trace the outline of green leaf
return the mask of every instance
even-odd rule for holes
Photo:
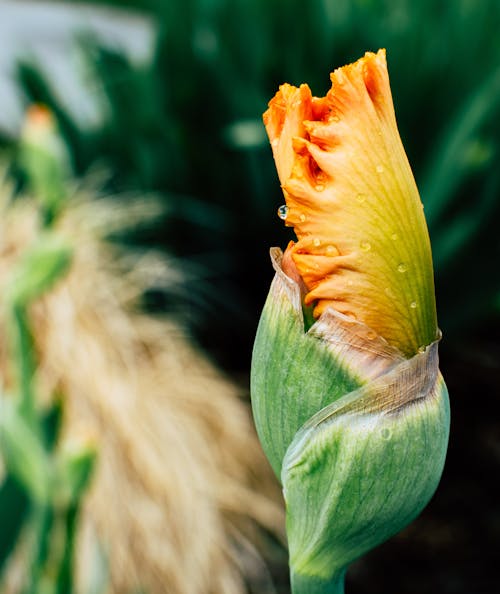
[[[13,550],[18,536],[23,526],[26,515],[27,507],[27,498],[19,484],[15,481],[11,475],[7,475],[0,486],[0,573],[7,558]]]
[[[67,503],[73,505],[77,505],[89,483],[97,456],[96,448],[89,444],[83,444],[75,449],[62,451],[58,466],[59,472],[58,478],[61,486],[61,493],[67,497]]]
[[[426,217],[430,226],[441,220],[452,203],[457,190],[462,184],[464,179],[470,172],[472,164],[466,157],[466,151],[472,141],[500,104],[500,69],[496,68],[477,89],[476,87],[466,98],[456,115],[445,129],[441,138],[435,142],[435,149],[431,155],[425,176],[420,185],[426,208]]]
[[[52,476],[50,463],[41,440],[28,424],[9,398],[0,397],[0,451],[5,462],[7,469],[24,489],[30,498],[43,505],[48,501]]]
[[[9,301],[17,306],[23,306],[39,297],[51,288],[66,272],[70,266],[72,255],[72,250],[68,244],[56,234],[47,233],[40,236],[36,242],[24,253],[15,271],[6,297]]]

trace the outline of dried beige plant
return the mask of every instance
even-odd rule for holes
[[[31,312],[39,364],[36,379],[41,407],[55,392],[64,398],[63,440],[90,439],[96,442],[99,454],[97,467],[81,513],[77,562],[80,591],[85,592],[92,575],[95,551],[100,549],[109,563],[110,593],[146,592],[150,594],[237,594],[245,592],[248,583],[258,578],[260,591],[273,591],[264,566],[258,554],[259,526],[278,535],[282,534],[283,515],[276,486],[255,437],[246,400],[189,340],[189,336],[175,320],[147,315],[139,310],[138,300],[152,280],[177,278],[180,274],[155,253],[131,254],[103,239],[107,232],[136,217],[139,221],[148,207],[147,201],[128,208],[116,200],[90,199],[81,190],[70,202],[55,227],[74,247],[74,258],[69,274],[48,294],[34,305]],[[39,232],[37,209],[30,199],[12,199],[6,183],[0,189],[0,295],[18,258]],[[11,381],[6,345],[0,344],[0,378],[6,388]],[[0,330],[4,335],[5,313],[0,307]]]

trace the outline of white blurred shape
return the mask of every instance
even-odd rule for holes
[[[43,2],[19,0],[0,0],[0,130],[9,134],[17,136],[26,106],[25,101],[14,80],[15,64],[19,58],[33,58],[49,79],[60,100],[82,126],[94,126],[102,116],[96,91],[86,85],[81,61],[75,42],[75,36],[88,31],[106,47],[120,50],[135,63],[147,61],[152,55],[156,33],[153,21],[144,15],[119,9],[103,8],[81,4],[64,4],[57,2]]]

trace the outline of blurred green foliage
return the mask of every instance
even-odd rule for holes
[[[159,32],[152,61],[140,66],[86,36],[80,42],[92,87],[105,115],[102,125],[83,130],[58,98],[36,63],[20,63],[17,77],[28,101],[46,104],[55,115],[69,149],[73,170],[80,176],[102,163],[110,170],[109,191],[154,191],[165,199],[167,214],[145,233],[126,240],[159,245],[184,258],[189,271],[181,298],[159,291],[146,297],[150,307],[174,307],[193,322],[199,336],[219,359],[234,368],[248,370],[254,332],[272,274],[267,252],[270,245],[284,245],[292,236],[275,215],[283,199],[260,116],[281,82],[308,82],[317,96],[329,87],[328,73],[335,67],[353,61],[367,50],[387,49],[392,88],[401,135],[422,194],[433,243],[441,326],[448,336],[463,336],[468,328],[499,315],[500,281],[496,263],[500,255],[500,238],[497,228],[500,217],[500,3],[496,0],[132,0],[100,2],[151,14]],[[69,251],[50,232],[50,222],[57,214],[66,180],[58,174],[43,177],[55,163],[39,158],[40,146],[22,145],[16,162],[21,179],[27,177],[39,198],[46,225],[41,240],[20,264],[9,300],[12,328],[19,338],[12,355],[18,363],[18,393],[0,399],[0,449],[8,472],[0,487],[0,572],[23,527],[30,526],[33,535],[27,592],[38,592],[46,572],[55,577],[50,592],[71,592],[71,555],[78,502],[88,480],[94,453],[85,446],[73,453],[58,449],[58,406],[46,417],[33,408],[33,353],[26,304],[49,288],[69,264]],[[68,547],[56,570],[49,566],[51,525],[62,524]],[[64,501],[55,501],[55,494],[64,493]],[[25,273],[33,265],[37,275]]]
[[[62,415],[61,398],[55,395],[49,409],[41,409],[37,381],[37,355],[31,321],[30,306],[48,292],[69,270],[73,250],[51,226],[67,197],[62,180],[69,177],[63,144],[52,124],[52,117],[47,113],[43,120],[35,119],[31,124],[32,135],[27,127],[19,145],[27,184],[36,197],[40,213],[40,227],[34,241],[21,255],[10,275],[8,288],[2,296],[2,308],[6,326],[4,338],[8,362],[1,362],[13,372],[14,381],[5,394],[5,377],[1,381],[0,396],[0,591],[7,587],[4,570],[10,556],[15,554],[23,569],[20,594],[69,594],[73,592],[73,570],[76,528],[81,499],[89,483],[96,456],[95,448],[91,441],[73,438],[73,443],[62,442],[60,438]],[[61,150],[55,152],[50,149],[57,145]]]
[[[184,313],[198,311],[197,326],[213,353],[234,354],[231,364],[247,366],[252,336],[272,273],[267,254],[268,245],[285,245],[291,235],[276,218],[276,209],[283,200],[260,116],[282,81],[298,84],[307,80],[315,94],[323,94],[329,86],[328,73],[335,67],[354,60],[366,51],[386,47],[399,128],[421,191],[433,241],[441,326],[449,336],[498,313],[500,277],[491,266],[500,253],[497,225],[500,215],[499,133],[500,129],[500,3],[494,0],[288,0],[112,0],[100,2],[133,9],[152,15],[159,31],[154,56],[149,64],[133,65],[121,54],[105,48],[87,38],[81,43],[95,91],[107,116],[100,127],[83,131],[58,100],[35,64],[23,63],[18,77],[29,100],[46,103],[56,114],[70,148],[75,169],[80,175],[97,162],[105,162],[113,174],[111,189],[159,191],[169,206],[168,215],[149,234],[133,240],[160,244],[189,261],[196,278],[184,294]],[[163,307],[173,303],[167,295],[152,295],[150,302]]]

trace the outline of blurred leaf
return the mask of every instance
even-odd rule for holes
[[[11,476],[7,475],[0,485],[0,573],[7,558],[14,548],[15,544],[23,525],[26,515],[28,502],[26,495],[18,484]]]
[[[0,450],[7,469],[23,488],[30,498],[44,505],[48,500],[51,479],[50,464],[42,443],[31,429],[10,400],[1,396],[0,405],[2,413],[0,417]]]
[[[49,450],[53,450],[55,447],[60,434],[61,426],[63,418],[63,406],[62,397],[57,397],[54,404],[50,406],[47,412],[42,417],[43,434],[46,445]]]
[[[23,306],[37,298],[50,289],[67,271],[71,263],[72,251],[68,244],[57,235],[49,233],[45,233],[38,238],[35,244],[30,247],[22,256],[13,276],[6,299],[17,306]]]
[[[456,192],[477,161],[467,157],[467,149],[470,145],[471,140],[476,137],[479,131],[493,114],[500,115],[500,67],[490,75],[478,89],[473,89],[468,97],[464,101],[456,116],[450,122],[444,131],[442,138],[436,140],[436,149],[430,154],[428,170],[421,184],[422,194],[425,198],[426,214],[429,225],[433,225],[443,217],[452,202]]]
[[[500,194],[500,173],[497,169],[496,175],[489,177],[487,185],[481,195],[476,198],[473,211],[468,210],[462,213],[458,213],[445,223],[445,228],[437,236],[432,245],[439,272],[448,266],[451,260],[460,256],[460,252],[468,248],[470,244],[481,240],[478,235],[484,227],[487,220],[498,206],[498,198]]]
[[[71,506],[78,505],[81,497],[88,485],[97,456],[96,447],[91,443],[83,443],[76,447],[74,445],[71,451],[65,451],[61,452],[58,466],[59,480],[61,489],[60,494],[66,496]]]

